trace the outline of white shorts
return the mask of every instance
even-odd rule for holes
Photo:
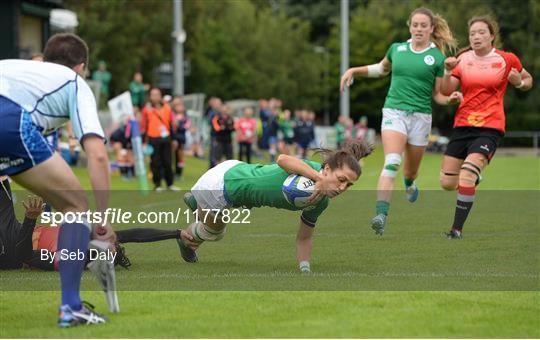
[[[202,175],[191,189],[191,192],[194,196],[198,204],[198,207],[205,209],[222,209],[228,206],[228,202],[226,200],[224,190],[224,175],[227,171],[242,162],[236,160],[228,160],[221,163],[210,169]]]
[[[411,113],[403,110],[387,108],[383,108],[383,117],[381,125],[381,131],[388,130],[396,131],[406,135],[408,144],[418,146],[426,146],[428,143],[428,139],[431,131],[432,115],[418,112]]]

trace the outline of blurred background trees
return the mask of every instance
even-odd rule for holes
[[[339,109],[339,0],[183,0],[183,23],[188,37],[184,46],[186,59],[190,66],[190,72],[186,79],[186,93],[200,92],[228,99],[239,98],[280,97],[288,108],[304,107],[323,113],[327,95],[332,121],[336,120]],[[409,13],[416,7],[425,6],[445,17],[462,47],[467,45],[467,20],[474,15],[490,14],[498,21],[500,28],[500,47],[516,53],[533,77],[540,71],[540,3],[536,0],[463,0],[453,1],[431,0],[422,1],[378,0],[350,0],[350,65],[371,64],[382,59],[391,43],[408,39],[409,35],[406,23]],[[90,68],[94,71],[99,60],[105,60],[113,76],[110,92],[117,94],[125,90],[135,71],[142,71],[146,81],[155,82],[155,69],[163,62],[172,61],[172,2],[155,0],[135,1],[122,0],[108,1],[88,1],[66,0],[66,7],[77,12],[80,24],[78,32],[89,44],[91,52]],[[389,85],[390,77],[382,79],[357,80],[351,90],[351,115],[354,119],[366,114],[370,119],[370,125],[376,127],[380,119],[381,108]],[[526,94],[510,87],[506,100],[507,124],[510,130],[540,129],[540,93],[538,85]],[[446,129],[450,128],[453,109],[435,105],[434,125]],[[327,60],[324,53],[330,53]]]

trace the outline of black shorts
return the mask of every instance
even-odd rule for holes
[[[490,162],[504,134],[498,130],[489,128],[469,127],[458,127],[453,130],[448,146],[446,150],[445,155],[461,159],[465,159],[469,154],[478,153],[485,155]]]
[[[186,144],[186,138],[185,133],[183,134],[177,133],[173,135],[173,140],[177,141],[182,146]]]
[[[110,136],[109,140],[111,144],[117,143],[121,143],[123,149],[131,149],[131,140],[125,136],[125,132],[120,129],[116,129]]]

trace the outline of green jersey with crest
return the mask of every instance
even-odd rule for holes
[[[392,44],[386,55],[387,59],[392,63],[391,82],[390,88],[385,101],[384,108],[388,108],[397,109],[410,112],[417,112],[431,114],[432,110],[431,105],[432,99],[432,95],[436,77],[442,77],[444,74],[444,61],[445,57],[432,42],[429,47],[422,51],[413,51],[410,42],[396,43]]]
[[[249,164],[242,162],[227,171],[224,175],[224,190],[227,201],[234,207],[244,207],[248,208],[265,206],[289,210],[302,210],[301,220],[306,224],[313,227],[319,217],[328,205],[329,201],[328,197],[324,197],[314,205],[303,208],[298,208],[288,202],[285,197],[282,191],[282,187],[285,180],[289,175],[287,172],[276,164],[269,165],[253,164]],[[321,171],[321,164],[316,162],[309,161],[305,161],[310,167],[318,171]]]

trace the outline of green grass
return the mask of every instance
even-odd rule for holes
[[[422,164],[418,183],[422,190],[419,201],[413,205],[405,201],[403,191],[394,192],[387,233],[382,238],[374,236],[367,225],[374,209],[376,183],[383,158],[379,151],[365,160],[363,176],[353,190],[334,200],[319,222],[315,236],[311,276],[297,274],[294,256],[294,240],[299,213],[253,208],[249,225],[231,225],[225,240],[201,247],[199,264],[191,265],[180,261],[174,240],[148,244],[126,244],[126,250],[134,265],[129,271],[117,269],[121,314],[113,315],[107,325],[60,330],[55,325],[59,295],[57,274],[25,270],[0,272],[0,337],[308,337],[473,337],[540,338],[540,301],[539,158],[496,156],[487,171],[465,231],[465,239],[457,242],[445,240],[441,235],[451,222],[455,201],[455,193],[438,190],[438,176],[442,156],[427,154]],[[133,210],[175,210],[179,205],[178,195],[166,193],[141,196],[135,191],[136,185],[114,177],[111,206]],[[105,302],[92,277],[85,272],[83,298],[95,303],[99,311],[106,311]],[[185,181],[176,183],[187,190],[206,167],[206,162],[188,159]],[[88,188],[88,178],[83,169],[75,169],[83,185]],[[398,177],[397,188],[402,190],[402,179]]]

